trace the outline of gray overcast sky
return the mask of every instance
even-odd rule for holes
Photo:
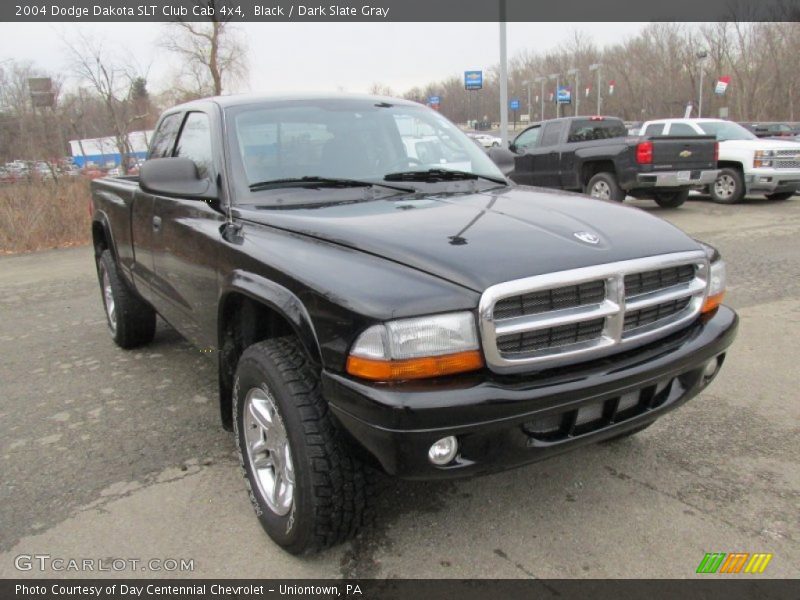
[[[332,91],[340,87],[352,92],[364,92],[374,81],[386,84],[398,92],[473,68],[487,68],[499,62],[498,23],[246,23],[239,26],[247,37],[250,49],[250,91]],[[107,47],[133,53],[141,65],[150,65],[150,91],[159,91],[168,85],[169,65],[155,44],[164,26],[157,23],[0,23],[0,59],[31,60],[50,72],[61,72],[67,67],[61,36],[81,29],[91,36],[99,36],[107,41]],[[548,51],[569,39],[575,30],[585,32],[600,46],[615,43],[636,34],[645,25],[641,23],[509,23],[508,28],[509,58],[522,49]]]

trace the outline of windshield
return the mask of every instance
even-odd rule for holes
[[[285,102],[270,105],[255,105],[232,108],[232,150],[240,160],[248,186],[278,180],[320,177],[380,182],[389,173],[435,169],[468,172],[479,176],[503,179],[503,175],[485,153],[452,123],[438,113],[422,106],[392,105],[387,103],[361,100],[329,100]]]
[[[697,125],[708,135],[715,135],[718,141],[739,140],[750,140],[759,139],[754,134],[738,124],[724,121],[725,122],[698,122]]]
[[[438,113],[423,106],[392,104],[359,99],[310,100],[233,107],[228,110],[232,156],[240,160],[247,186],[255,190],[264,182],[315,177],[381,182],[387,174],[432,169],[467,172],[483,177],[503,179],[502,174],[482,150],[452,123]]]

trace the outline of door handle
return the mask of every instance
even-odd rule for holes
[[[158,232],[161,230],[161,225],[162,221],[160,216],[154,216],[152,220],[153,227],[153,231]]]

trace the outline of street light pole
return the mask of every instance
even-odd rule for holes
[[[556,118],[560,118],[560,105],[558,101],[558,89],[560,85],[560,74],[558,73],[548,75],[550,80],[555,80],[556,84],[554,99],[556,103]]]
[[[502,147],[507,149],[508,143],[508,84],[506,26],[505,0],[501,0],[500,7],[500,21],[499,25],[500,33],[500,105],[501,129],[500,134]]]
[[[579,115],[579,101],[580,97],[579,88],[579,69],[575,68],[568,71],[568,74],[575,76],[575,88],[573,92],[573,95],[575,99],[574,111],[574,115],[577,116]]]
[[[545,103],[544,96],[545,90],[544,86],[547,78],[542,76],[539,76],[534,79],[535,82],[541,83],[541,106],[540,121],[544,121],[544,115]]]
[[[703,64],[708,55],[707,50],[699,50],[696,55],[700,71],[699,93],[698,106],[698,118],[702,117],[703,94],[704,78],[704,73]]]
[[[603,65],[599,63],[595,63],[589,66],[590,71],[597,71],[597,110],[596,115],[599,116],[601,112],[601,74],[600,70]]]

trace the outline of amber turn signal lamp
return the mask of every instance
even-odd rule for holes
[[[369,359],[351,355],[347,360],[346,370],[351,375],[368,380],[379,381],[393,381],[431,378],[477,370],[483,367],[483,360],[481,354],[478,350],[473,350],[446,355],[399,360],[391,360]]]
[[[722,292],[721,293],[707,297],[705,301],[701,310],[702,313],[705,314],[715,311],[721,304],[725,294],[726,293]]]

